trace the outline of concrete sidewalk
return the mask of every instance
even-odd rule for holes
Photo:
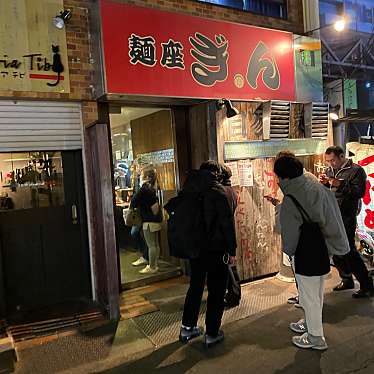
[[[328,350],[324,352],[297,349],[291,345],[290,339],[293,333],[287,329],[289,322],[298,320],[302,313],[290,307],[284,306],[231,324],[225,328],[226,338],[223,344],[214,348],[207,350],[203,348],[201,339],[196,340],[185,346],[175,343],[166,346],[141,359],[135,361],[129,364],[120,365],[103,373],[149,373],[153,372],[174,373],[256,373],[260,374],[275,373],[279,374],[294,373],[312,374],[325,373],[358,373],[365,374],[374,373],[374,323],[373,300],[351,300],[349,292],[336,295],[328,294],[325,309],[325,332],[329,346]]]
[[[302,311],[284,303],[294,291],[294,286],[271,279],[243,286],[243,303],[240,309],[225,312],[224,325],[226,339],[222,344],[208,350],[203,348],[201,337],[185,346],[176,341],[183,298],[183,289],[161,306],[159,314],[155,313],[136,319],[107,325],[81,332],[78,336],[67,336],[50,343],[20,351],[20,361],[16,368],[16,373],[145,373],[161,372],[170,373],[246,373],[266,374],[271,373],[374,373],[374,300],[353,300],[350,291],[327,293],[324,312],[325,333],[329,348],[326,352],[300,350],[291,345],[291,338],[294,334],[288,329],[289,322],[297,320],[302,317]],[[159,325],[159,331],[154,331],[155,317],[164,319]],[[326,290],[330,291],[332,286],[337,280],[335,276],[328,281]],[[236,320],[250,309],[253,313],[242,319]],[[275,305],[269,304],[269,299]]]

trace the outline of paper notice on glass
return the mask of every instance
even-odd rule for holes
[[[247,160],[238,161],[238,167],[240,183],[240,186],[249,187],[253,186],[254,183],[253,178],[253,170],[251,161]]]
[[[228,167],[229,167],[232,173],[231,181],[231,185],[234,186],[238,186],[240,185],[240,181],[238,167],[237,162],[229,162],[224,164]]]

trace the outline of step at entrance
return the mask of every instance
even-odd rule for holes
[[[56,334],[66,330],[71,330],[92,322],[104,321],[105,319],[102,313],[98,311],[77,314],[67,317],[53,319],[30,323],[24,324],[17,324],[9,326],[6,329],[7,334],[13,338],[15,343],[23,341]]]

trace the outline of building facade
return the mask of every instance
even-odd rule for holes
[[[188,171],[210,158],[229,163],[235,174],[235,184],[240,197],[237,217],[239,271],[242,279],[250,280],[279,271],[280,257],[279,238],[272,232],[273,210],[263,199],[263,194],[279,194],[272,172],[272,164],[276,151],[285,148],[293,149],[304,161],[311,171],[318,172],[321,150],[329,141],[328,109],[321,99],[318,43],[311,39],[304,39],[302,0],[225,2],[182,0],[96,0],[39,0],[35,10],[27,9],[25,0],[16,0],[17,5],[27,20],[22,34],[29,38],[22,42],[27,51],[10,50],[13,45],[20,45],[17,36],[7,37],[1,52],[5,55],[0,67],[9,70],[6,80],[0,81],[0,153],[3,164],[2,175],[2,243],[0,296],[0,313],[6,318],[60,303],[95,303],[107,311],[109,318],[119,318],[119,291],[180,275],[186,271],[184,264],[169,255],[164,221],[159,236],[158,272],[148,273],[137,261],[141,255],[147,257],[147,244],[141,232],[126,226],[124,222],[132,197],[139,187],[141,170],[152,167],[158,175],[157,197],[162,205],[178,192]],[[72,14],[62,29],[53,29],[52,18],[64,10],[70,9]],[[13,74],[20,71],[24,63],[28,83],[13,83]],[[9,3],[0,14],[8,12],[7,23],[18,22]],[[233,106],[239,114],[231,118],[228,114]]]
[[[19,0],[2,2],[0,6],[1,21],[0,64],[1,75],[0,90],[1,214],[0,315],[10,320],[23,320],[29,311],[41,310],[63,303],[76,309],[97,299],[92,245],[91,208],[89,202],[88,170],[85,155],[84,127],[97,118],[97,105],[94,90],[92,50],[89,26],[91,22],[91,1],[36,0],[31,3]],[[55,27],[52,20],[65,9],[72,10],[72,18],[60,29]]]

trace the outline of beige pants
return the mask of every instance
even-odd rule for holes
[[[305,276],[296,274],[296,281],[298,286],[299,298],[299,303],[302,307],[304,309],[306,325],[309,333],[314,336],[324,336],[322,321],[322,313],[324,297],[324,276]]]
[[[160,248],[158,235],[159,231],[153,231],[152,233],[150,226],[149,226],[144,229],[144,225],[143,227],[143,231],[145,240],[148,247],[149,255],[149,264],[152,269],[156,268],[158,264],[158,259],[160,255]]]

